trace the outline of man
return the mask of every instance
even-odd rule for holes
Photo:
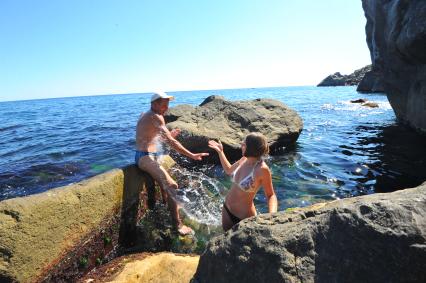
[[[158,150],[161,146],[160,142],[165,142],[177,152],[195,160],[202,160],[202,157],[207,156],[209,153],[193,153],[188,150],[179,142],[174,138],[179,134],[180,130],[176,129],[170,132],[166,127],[163,115],[168,109],[169,101],[174,99],[170,96],[163,92],[157,92],[152,95],[151,100],[151,110],[142,114],[137,124],[136,133],[136,149],[135,161],[140,169],[150,174],[160,185],[163,201],[168,202],[169,209],[174,223],[177,228],[179,233],[183,235],[189,234],[193,232],[190,227],[183,225],[179,215],[178,207],[176,201],[173,197],[176,193],[178,186],[168,173],[157,161],[157,156],[162,154]]]

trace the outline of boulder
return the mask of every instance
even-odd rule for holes
[[[426,0],[361,0],[367,21],[365,30],[374,70],[383,74],[383,80],[384,90],[395,113],[398,120],[421,133],[426,133],[426,26]]]
[[[115,259],[107,264],[91,272],[78,281],[81,282],[138,282],[142,283],[146,282],[153,283],[159,282],[181,283],[190,282],[196,270],[199,260],[199,256],[195,255],[188,255],[168,253],[159,253],[155,254],[149,253],[142,253],[123,256]]]
[[[339,200],[306,208],[271,214],[266,214],[244,220],[223,235],[211,239],[205,251],[200,258],[200,262],[194,277],[194,282],[325,282],[426,282],[426,183],[418,187],[385,194],[376,194]]]
[[[181,105],[171,108],[165,116],[166,123],[168,128],[181,128],[181,133],[177,138],[185,147],[194,152],[210,152],[213,159],[217,155],[208,146],[208,140],[212,139],[220,140],[229,159],[234,160],[241,157],[240,143],[249,132],[260,132],[266,136],[269,142],[270,150],[272,154],[284,147],[294,144],[302,130],[303,124],[301,117],[293,110],[284,104],[278,101],[270,99],[257,99],[248,101],[229,101],[220,96],[209,96],[200,106],[194,107],[187,105]]]
[[[323,86],[345,86],[358,85],[361,81],[364,78],[365,74],[370,72],[372,68],[371,65],[368,65],[364,67],[356,70],[351,74],[347,75],[343,75],[338,72],[335,73],[327,77],[317,85],[320,87]]]

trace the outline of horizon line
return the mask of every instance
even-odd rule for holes
[[[119,92],[121,93],[110,93],[90,94],[84,95],[66,96],[50,97],[34,98],[26,99],[28,98],[13,100],[0,100],[0,103],[24,101],[33,101],[40,100],[57,99],[70,98],[85,97],[106,96],[123,95],[146,94],[151,94],[155,91],[132,92],[126,93]],[[169,93],[183,92],[202,91],[228,90],[247,89],[253,89],[280,88],[289,87],[287,88],[296,87],[306,87],[317,86],[315,85],[290,85],[288,86],[267,86],[245,87],[233,87],[229,88],[207,89],[198,89],[176,90],[167,90],[164,92]]]

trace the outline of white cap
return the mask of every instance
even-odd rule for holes
[[[160,91],[158,92],[154,92],[154,93],[151,98],[151,102],[152,102],[156,100],[161,98],[166,99],[173,100],[174,98],[175,97],[166,94],[165,92]]]

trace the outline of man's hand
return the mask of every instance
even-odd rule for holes
[[[202,158],[209,155],[209,153],[195,153],[194,155],[193,153],[192,159],[197,160],[202,160]]]
[[[208,146],[213,149],[217,152],[219,153],[223,151],[223,146],[220,141],[219,139],[219,142],[213,141],[215,140],[211,140],[208,142]]]
[[[173,138],[175,138],[180,134],[181,130],[178,128],[176,128],[172,130],[171,129],[170,133]]]

